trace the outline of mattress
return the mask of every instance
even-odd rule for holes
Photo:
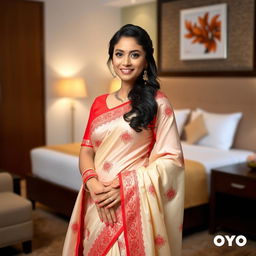
[[[225,150],[209,147],[197,145],[191,145],[187,143],[182,141],[182,146],[184,154],[185,159],[187,159],[197,161],[202,163],[205,167],[208,172],[212,169],[216,167],[232,164],[244,162],[246,161],[247,156],[253,153],[252,151],[243,150],[235,149]]]
[[[218,167],[232,164],[241,163],[246,161],[247,156],[253,153],[254,152],[246,150],[234,149],[226,150],[209,147],[198,145],[192,145],[182,141],[182,146],[185,160],[186,159],[191,160],[199,162],[204,165],[207,175],[207,179],[208,189],[210,189],[210,174],[212,169]]]
[[[35,176],[59,185],[78,191],[81,185],[81,178],[78,165],[78,157],[71,155],[44,148],[36,148],[31,151],[32,168],[32,172]],[[252,153],[251,151],[234,149],[228,150],[224,150],[208,147],[197,145],[192,145],[182,142],[182,146],[185,159],[196,161],[202,163],[206,169],[208,185],[210,180],[210,173],[211,169],[221,166],[238,163],[246,161],[247,156]]]
[[[31,154],[32,172],[35,176],[51,182],[78,191],[81,185],[81,176],[79,171],[78,158],[79,157],[75,156],[43,148],[36,148],[31,150]]]

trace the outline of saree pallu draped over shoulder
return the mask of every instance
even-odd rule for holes
[[[96,207],[89,194],[81,187],[74,208],[65,240],[63,251],[63,256],[78,256],[82,255],[97,256],[125,256],[151,256],[155,255],[166,256],[181,256],[182,229],[184,202],[184,161],[173,110],[167,98],[162,92],[158,91],[156,98],[158,109],[154,122],[146,129],[139,133],[133,130],[123,118],[124,113],[128,112],[131,108],[128,102],[111,109],[107,108],[106,101],[107,94],[97,97],[92,106],[82,146],[92,147],[95,152],[94,164],[99,180],[103,182],[113,181],[118,176],[120,184],[121,205],[116,209],[117,221],[113,227],[105,225],[99,218]]]

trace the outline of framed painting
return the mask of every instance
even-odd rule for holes
[[[227,29],[226,25],[227,21],[227,4],[223,4],[213,5],[195,8],[185,9],[180,11],[180,59],[183,60],[214,59],[225,59],[227,56]]]
[[[255,45],[256,39],[256,32],[255,19],[256,7],[255,0],[157,0],[158,16],[158,67],[160,76],[256,76],[256,49]]]

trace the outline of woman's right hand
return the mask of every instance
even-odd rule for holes
[[[97,203],[102,195],[103,194],[108,193],[111,189],[111,187],[108,188],[105,186],[95,178],[90,178],[86,183],[86,185],[88,189],[93,200],[96,204],[95,204],[100,218],[106,225],[110,225],[113,226],[113,222],[114,223],[117,221],[116,214],[113,208],[108,209],[104,207],[99,207]]]

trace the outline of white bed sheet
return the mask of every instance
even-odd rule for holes
[[[248,155],[252,154],[252,152],[250,151],[245,150],[233,149],[226,150],[203,146],[197,145],[191,145],[183,141],[182,142],[182,146],[185,159],[187,159],[197,161],[201,163],[205,166],[207,172],[210,172],[210,170],[216,167],[225,166],[225,165],[234,164],[238,163],[245,162]]]
[[[78,157],[48,149],[42,148],[36,148],[31,150],[32,172],[35,176],[62,186],[78,191],[81,185],[81,176],[79,171],[78,162]]]
[[[41,178],[52,182],[69,188],[75,190],[79,190],[81,183],[81,178],[78,166],[78,157],[43,148],[36,148],[31,151],[32,167],[32,171],[34,175]],[[228,150],[224,150],[208,147],[197,145],[191,145],[186,143],[182,141],[182,146],[184,154],[185,159],[193,160],[202,163],[205,167],[207,173],[208,181],[209,186],[210,174],[211,169],[221,166],[238,163],[246,161],[247,156],[252,153],[251,151],[234,149]]]
[[[248,155],[252,154],[252,152],[247,150],[231,149],[228,150],[220,149],[198,145],[193,145],[189,144],[184,141],[182,141],[182,145],[184,156],[185,159],[197,161],[204,165],[206,171],[207,177],[208,190],[210,190],[210,174],[212,169],[218,167],[233,164],[245,162]]]

